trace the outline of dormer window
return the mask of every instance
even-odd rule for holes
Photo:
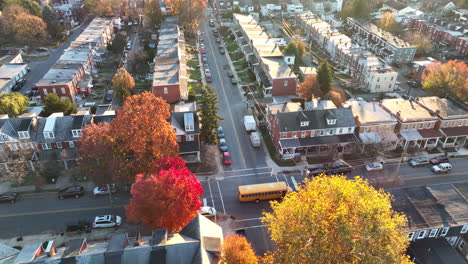
[[[336,119],[328,119],[327,117],[327,124],[330,125],[335,125],[336,123]]]
[[[27,131],[19,131],[18,134],[20,139],[29,139],[30,137],[29,132]]]
[[[190,131],[194,131],[194,125],[192,124],[186,124],[185,127],[185,131],[189,132]]]
[[[74,129],[76,130],[72,130],[72,134],[74,138],[79,137],[82,135],[82,130],[80,129]]]
[[[305,127],[309,125],[309,121],[301,121],[300,125],[301,127]]]
[[[52,132],[43,132],[44,138],[47,139],[54,138],[54,133]]]
[[[187,132],[194,131],[194,114],[190,112],[186,113],[184,113],[184,119],[185,131]]]

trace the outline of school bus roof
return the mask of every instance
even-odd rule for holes
[[[270,183],[259,184],[247,185],[239,186],[238,189],[240,193],[245,194],[273,191],[282,190],[287,190],[288,186],[287,186],[286,182],[272,182]]]

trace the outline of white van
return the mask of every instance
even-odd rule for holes
[[[452,165],[449,163],[441,163],[437,165],[434,165],[431,170],[435,173],[439,174],[440,173],[447,173],[451,171],[452,169]]]

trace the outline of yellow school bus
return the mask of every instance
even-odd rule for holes
[[[284,182],[274,182],[261,184],[245,185],[238,187],[238,195],[239,201],[243,202],[254,201],[258,202],[261,200],[276,199],[283,198],[288,192],[292,192],[292,189]]]

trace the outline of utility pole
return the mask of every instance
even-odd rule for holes
[[[112,219],[113,217],[114,221],[116,221],[116,217],[115,208],[112,197],[111,191],[110,184],[106,184],[108,190],[109,198],[112,209]]]

